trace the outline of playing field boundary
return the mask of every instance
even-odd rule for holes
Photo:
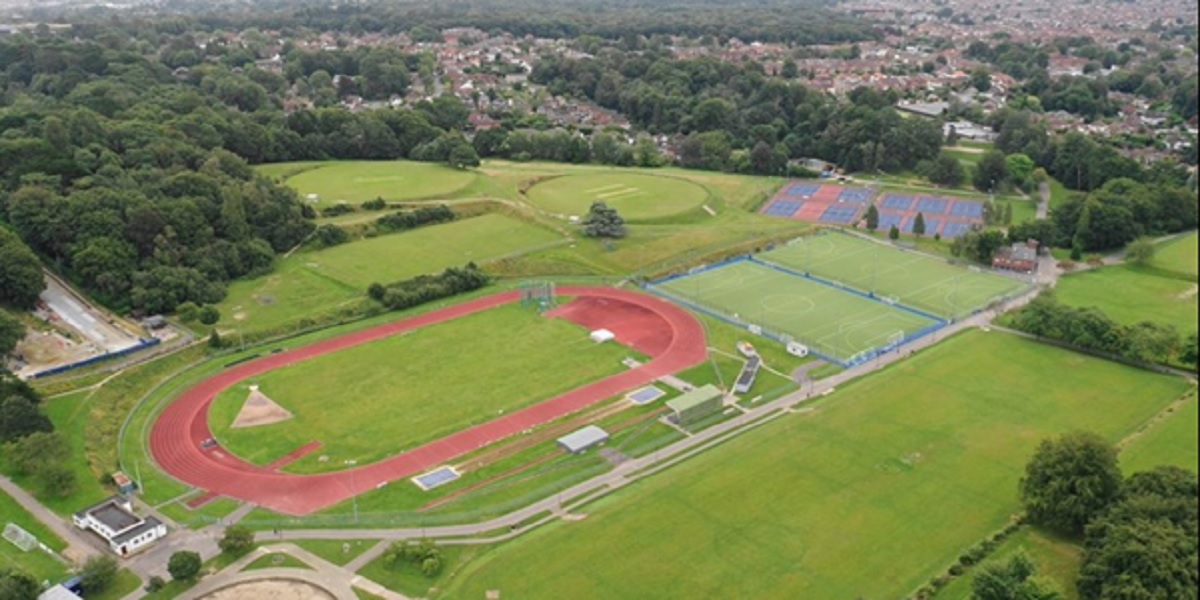
[[[796,271],[756,258],[750,254],[738,256],[714,263],[697,267],[655,281],[643,283],[643,289],[703,314],[785,345],[793,341],[798,341],[808,346],[811,353],[827,361],[848,368],[861,364],[936,332],[952,322],[944,318],[898,303],[886,302],[876,296],[836,282]],[[891,308],[897,309],[933,322],[933,324],[906,334],[899,340],[860,352],[850,357],[838,357],[824,350],[821,344],[811,340],[802,339],[790,334],[773,331],[771,327],[758,323],[752,323],[706,306],[698,301],[662,288],[664,284],[740,263],[755,264],[789,276],[799,278]]]

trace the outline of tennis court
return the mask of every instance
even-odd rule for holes
[[[873,194],[871,190],[864,188],[849,188],[838,185],[794,180],[782,187],[771,200],[759,212],[766,216],[789,218],[797,220],[843,225],[849,225],[856,221],[869,204]]]
[[[981,270],[952,265],[939,258],[842,233],[833,232],[804,237],[760,255],[758,259],[848,285],[861,291],[892,299],[903,305],[944,317],[959,317],[987,305],[992,300],[1013,294],[1028,286],[1023,281]]]
[[[886,230],[894,226],[906,233],[911,233],[917,214],[922,214],[925,220],[925,235],[931,236],[937,234],[944,238],[951,238],[963,235],[974,227],[984,225],[984,204],[980,201],[946,197],[930,197],[891,193],[887,193],[878,201],[879,219],[879,228]]]
[[[667,279],[649,286],[651,290],[696,309],[713,315],[785,343],[794,340],[809,346],[813,352],[843,364],[856,364],[872,356],[871,351],[890,349],[941,326],[940,322],[912,311],[751,260],[743,259],[690,274]]]

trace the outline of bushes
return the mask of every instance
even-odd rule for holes
[[[1137,362],[1166,361],[1178,354],[1183,344],[1179,334],[1174,327],[1147,322],[1124,326],[1114,322],[1098,309],[1093,307],[1077,308],[1059,304],[1051,293],[1044,293],[1015,314],[1011,322],[1014,328],[1039,337],[1056,340],[1084,349],[1114,355]]]
[[[315,237],[319,244],[324,247],[329,247],[345,243],[349,240],[349,236],[345,230],[335,225],[330,224],[326,224],[318,227],[315,232]]]
[[[385,286],[378,284],[372,284],[369,289],[369,295],[393,311],[412,307],[431,301],[482,288],[490,282],[489,277],[478,269],[473,263],[469,263],[465,268],[449,268],[437,275],[424,275]]]
[[[424,207],[409,211],[392,213],[381,217],[375,221],[380,230],[387,231],[399,231],[411,229],[425,225],[435,223],[446,222],[455,219],[455,215],[445,204],[434,207]]]

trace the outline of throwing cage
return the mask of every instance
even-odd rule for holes
[[[540,312],[544,312],[556,306],[556,299],[555,284],[552,282],[534,281],[527,281],[520,284],[520,301],[522,306],[531,307],[535,308]]]

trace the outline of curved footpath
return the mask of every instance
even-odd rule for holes
[[[308,514],[396,480],[414,476],[464,454],[703,362],[707,356],[703,327],[689,312],[667,301],[638,292],[612,288],[562,286],[558,293],[576,298],[553,313],[592,327],[604,327],[613,331],[619,341],[653,357],[648,363],[375,463],[338,472],[307,475],[282,473],[249,463],[218,447],[205,450],[199,445],[212,436],[206,415],[215,396],[240,381],[287,365],[514,302],[520,298],[517,291],[501,293],[240,364],[218,374],[184,392],[164,410],[150,432],[150,454],[162,469],[184,483],[291,515]]]

